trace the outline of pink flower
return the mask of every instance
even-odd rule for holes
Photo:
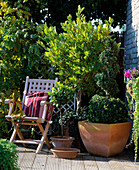
[[[128,78],[131,78],[132,76],[132,75],[128,70],[127,73],[126,71],[124,75]]]
[[[136,67],[133,67],[133,71],[136,71]]]

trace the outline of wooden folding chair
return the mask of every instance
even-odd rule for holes
[[[38,146],[36,152],[37,153],[39,153],[41,150],[43,146],[43,145],[45,141],[49,149],[50,147],[50,145],[47,137],[47,133],[50,125],[52,123],[50,114],[49,116],[49,120],[47,120],[48,109],[51,109],[47,106],[53,106],[52,103],[51,103],[47,101],[41,101],[41,103],[39,104],[43,105],[43,112],[41,117],[37,117],[27,116],[29,115],[21,117],[21,120],[23,121],[17,120],[15,121],[12,119],[13,103],[14,100],[10,99],[6,99],[4,103],[9,104],[9,112],[7,116],[6,115],[6,119],[12,123],[14,127],[14,130],[10,139],[10,142],[17,143],[22,143],[26,148],[27,146],[27,144],[37,144]],[[33,94],[41,92],[50,92],[51,88],[55,86],[58,80],[57,78],[54,80],[36,79],[31,79],[27,76],[26,78],[25,87],[23,94],[22,106],[23,110],[25,105],[26,99],[27,94]],[[19,127],[20,124],[25,125],[37,125],[39,128],[42,134],[41,140],[32,140],[24,139],[23,135],[22,135],[20,130]],[[44,121],[47,121],[45,128],[43,128],[42,123],[46,122]],[[18,135],[20,140],[15,140],[16,136],[16,134]],[[51,112],[53,112],[53,107],[50,107],[52,108]]]

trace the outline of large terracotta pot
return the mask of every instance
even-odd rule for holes
[[[120,123],[112,124],[91,123],[89,123],[85,121],[80,121],[78,123],[80,135],[85,146],[88,152],[95,155],[98,155],[107,157],[118,154],[118,153],[122,152],[127,142],[130,132],[131,126],[131,122]]]

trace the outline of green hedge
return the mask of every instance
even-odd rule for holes
[[[0,170],[15,170],[20,169],[17,167],[18,161],[17,163],[18,159],[18,151],[16,149],[17,146],[14,144],[5,139],[0,139]]]

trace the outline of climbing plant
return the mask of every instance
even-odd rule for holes
[[[128,92],[127,97],[128,101],[129,111],[131,115],[131,117],[133,120],[132,138],[133,142],[134,140],[135,148],[135,161],[136,163],[137,156],[138,146],[139,130],[139,65],[137,70],[135,67],[132,69],[127,70],[125,73],[125,75],[127,79],[127,86],[126,84],[127,90],[127,94]],[[130,94],[130,98],[129,96],[128,94]]]

